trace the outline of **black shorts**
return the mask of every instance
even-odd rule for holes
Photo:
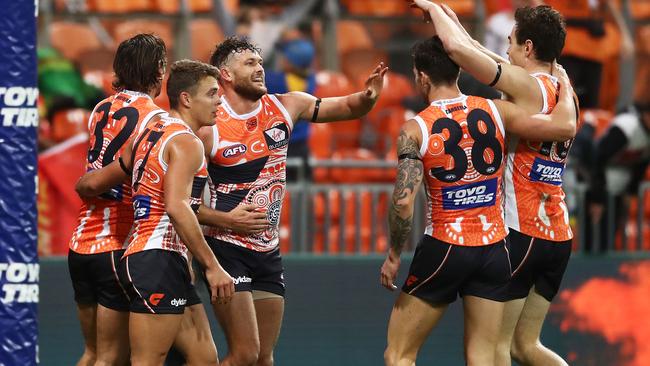
[[[268,252],[259,252],[209,237],[205,239],[221,265],[227,273],[234,278],[236,292],[253,290],[269,292],[280,296],[284,296],[285,290],[282,260],[278,248]]]
[[[550,302],[558,291],[570,257],[572,248],[572,241],[555,242],[532,237],[511,229],[507,241],[507,246],[513,269],[512,280],[499,291],[501,298],[505,301],[524,298],[528,296],[530,289],[534,286],[537,293]]]
[[[433,305],[452,303],[459,296],[472,296],[499,301],[493,292],[509,281],[510,277],[510,267],[504,241],[484,246],[468,246],[452,245],[436,239],[428,235],[424,236],[418,244],[409,270],[409,274],[401,291],[417,297]]]
[[[185,307],[191,305],[190,300],[195,301],[199,298],[192,284],[187,262],[180,254],[172,251],[157,249],[153,249],[134,253],[122,259],[118,271],[121,281],[131,300],[129,311],[136,313],[167,314],[183,314]]]
[[[129,301],[125,291],[122,287],[118,277],[117,267],[124,250],[119,250],[95,254],[79,254],[69,249],[68,258],[68,266],[74,292],[75,301],[79,304],[99,304],[105,307],[113,310],[127,312],[129,309]]]

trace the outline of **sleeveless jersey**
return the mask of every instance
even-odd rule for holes
[[[572,238],[573,234],[569,224],[569,213],[565,201],[565,195],[562,189],[562,178],[569,152],[573,139],[563,142],[535,142],[522,139],[515,136],[509,136],[509,149],[505,177],[506,207],[506,223],[508,227],[533,237],[553,241],[565,241]],[[551,113],[557,102],[558,94],[558,83],[556,77],[543,73],[531,74],[537,81],[542,93],[544,103],[540,113],[547,114]]]
[[[184,121],[165,115],[157,121],[151,121],[137,137],[134,144],[132,186],[133,192],[134,223],[128,246],[124,256],[151,249],[159,249],[177,252],[187,259],[187,248],[176,232],[165,209],[164,196],[164,186],[165,176],[168,166],[164,159],[163,153],[166,146],[174,137],[185,133],[199,139]],[[190,201],[191,206],[197,209],[201,202],[201,197],[207,178],[207,165],[204,158],[201,166],[194,177]]]
[[[146,94],[125,90],[102,100],[94,109],[89,119],[90,145],[87,160],[87,171],[99,169],[111,163],[123,152],[125,143],[137,130],[140,126],[147,123],[153,116],[165,112],[154,104],[153,100]],[[93,254],[122,249],[125,243],[133,222],[133,211],[131,203],[131,192],[130,183],[127,179],[123,184],[116,186],[101,196],[84,200],[78,218],[78,223],[69,243],[70,249],[77,253],[84,254]]]
[[[427,201],[427,224],[425,233],[437,239],[451,244],[465,246],[481,246],[495,243],[503,239],[507,234],[504,219],[502,185],[502,177],[505,147],[503,124],[498,111],[492,101],[478,97],[462,95],[458,98],[433,101],[430,106],[415,117],[421,129],[423,139],[420,151],[423,163]]]
[[[279,219],[286,187],[286,161],[288,144],[293,125],[291,117],[275,95],[265,95],[260,100],[259,106],[253,111],[244,115],[239,115],[235,113],[224,98],[217,114],[216,123],[213,127],[213,145],[208,166],[210,178],[210,207],[217,210],[227,212],[241,204],[253,204],[266,209],[270,226],[262,234],[246,235],[237,234],[229,230],[211,227],[205,227],[204,235],[253,250],[263,252],[275,249],[279,243]]]

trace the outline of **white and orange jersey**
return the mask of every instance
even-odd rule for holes
[[[427,198],[427,224],[425,233],[437,239],[454,245],[471,246],[481,246],[495,243],[503,239],[508,234],[504,222],[502,183],[503,163],[505,159],[505,134],[503,124],[495,104],[490,100],[478,97],[462,95],[458,98],[433,101],[430,106],[415,117],[421,129],[423,139],[420,151],[423,163]]]
[[[99,169],[113,162],[124,150],[126,141],[138,130],[139,126],[147,123],[155,115],[164,113],[147,94],[125,90],[105,99],[97,105],[90,116],[88,126],[90,134],[89,150],[87,161],[87,171]],[[127,179],[123,184],[117,186],[99,197],[84,200],[78,218],[78,224],[73,234],[69,244],[70,249],[81,254],[93,254],[116,250],[123,248],[133,222],[133,211],[131,203],[131,194],[130,183]]]
[[[573,139],[561,143],[553,142],[535,142],[522,139],[515,136],[509,136],[507,163],[505,173],[506,211],[506,223],[508,227],[533,237],[554,241],[565,241],[572,238],[573,234],[569,224],[569,214],[565,201],[565,195],[562,189],[562,178],[569,152]],[[556,77],[543,73],[531,74],[536,80],[543,95],[543,106],[539,113],[550,114],[557,102],[558,96],[558,83]]]
[[[263,252],[275,249],[279,243],[279,219],[286,187],[286,161],[288,144],[293,125],[291,117],[275,95],[266,95],[261,98],[258,108],[244,115],[239,115],[235,113],[224,98],[217,114],[216,123],[212,128],[213,136],[213,145],[208,166],[210,177],[210,208],[227,212],[241,204],[253,204],[266,209],[270,224],[268,229],[261,234],[241,235],[225,229],[206,227],[204,232],[207,236],[253,250]]]
[[[151,249],[159,249],[177,252],[187,259],[187,248],[176,232],[165,209],[164,196],[164,183],[168,165],[164,158],[163,153],[166,146],[174,137],[184,134],[188,134],[198,139],[194,133],[184,121],[166,115],[157,120],[151,121],[136,138],[134,142],[132,186],[133,194],[134,223],[128,246],[124,256]],[[202,193],[207,180],[207,164],[204,157],[201,167],[195,173],[190,200],[190,205],[197,210],[201,202]]]

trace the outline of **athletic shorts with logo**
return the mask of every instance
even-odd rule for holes
[[[190,306],[200,302],[194,286],[191,282],[191,277],[186,260],[177,252],[159,249],[152,249],[134,253],[121,259],[118,271],[122,284],[131,300],[129,311],[136,313],[165,314],[183,314],[186,306]]]
[[[498,290],[499,296],[502,301],[508,301],[527,297],[531,288],[535,286],[535,291],[550,302],[558,292],[570,257],[572,246],[571,240],[556,242],[532,237],[511,229],[509,235],[506,239],[513,271],[511,281]]]
[[[79,304],[99,304],[105,307],[113,310],[125,312],[129,310],[129,301],[125,291],[122,287],[117,272],[117,267],[124,250],[119,250],[104,252],[96,254],[79,254],[69,249],[68,258],[68,263],[69,271],[73,287],[75,301]]]
[[[280,296],[284,296],[285,290],[282,261],[279,251],[279,247],[267,252],[259,252],[212,238],[206,236],[206,240],[223,268],[228,273],[234,278],[236,292],[247,291],[263,291],[272,293]]]
[[[458,296],[472,296],[499,301],[495,295],[495,291],[509,281],[511,270],[504,240],[492,244],[481,246],[465,246],[449,244],[434,238],[426,234],[418,244],[410,267],[408,276],[402,290],[431,304],[446,304],[454,302]]]

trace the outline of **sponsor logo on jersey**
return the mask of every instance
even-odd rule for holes
[[[269,150],[276,149],[287,145],[289,141],[289,135],[288,128],[286,124],[282,123],[275,126],[264,131],[264,136],[268,146]]]
[[[171,304],[171,305],[176,307],[181,306],[185,306],[187,302],[187,299],[183,298],[178,298],[180,299],[172,299]]]
[[[0,281],[2,284],[2,293],[0,300],[3,304],[14,303],[38,303],[39,297],[39,270],[40,268],[38,263],[4,263],[0,262]]]
[[[34,87],[23,87],[15,86],[13,87],[0,87],[0,118],[3,127],[8,127],[12,126],[21,127],[34,127],[38,126],[39,116],[36,104],[38,96],[38,89]]]
[[[165,295],[160,293],[155,293],[149,296],[149,303],[153,305],[153,306],[157,306],[162,299],[163,299]]]
[[[150,197],[143,195],[137,195],[133,197],[134,217],[135,220],[146,219],[150,216]]]
[[[243,144],[238,144],[225,148],[222,154],[224,158],[232,158],[240,156],[247,152],[247,146]]]
[[[233,278],[235,286],[236,285],[242,283],[251,283],[252,281],[253,280],[249,277],[243,276],[239,276],[235,278]]]
[[[531,171],[529,175],[532,181],[541,182],[558,186],[562,185],[562,177],[564,169],[564,164],[550,161],[538,158],[535,158]]]
[[[443,208],[447,210],[458,210],[492,206],[496,203],[497,182],[497,178],[465,185],[448,187],[442,187],[443,203]]]
[[[257,117],[252,117],[246,121],[246,127],[249,132],[252,132],[257,128],[258,124]]]

